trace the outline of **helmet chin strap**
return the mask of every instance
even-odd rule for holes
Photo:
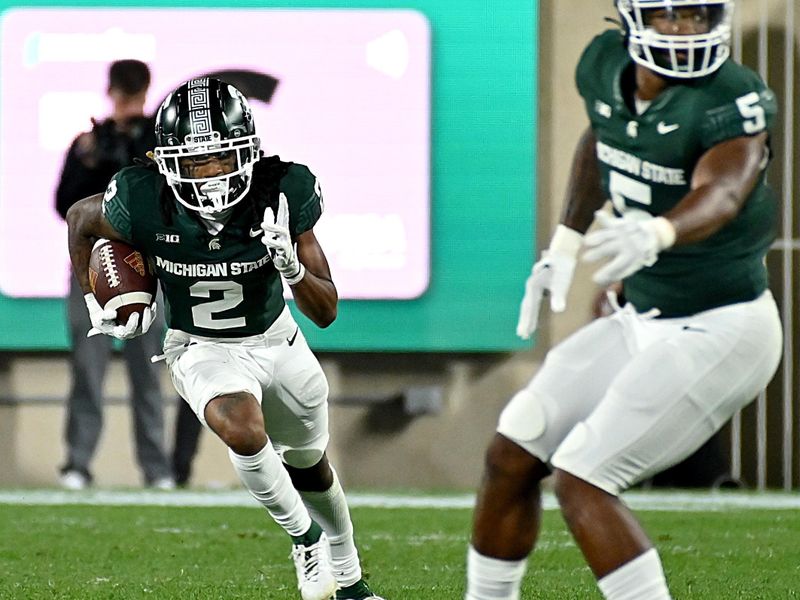
[[[217,223],[226,223],[233,211],[234,207],[229,207],[218,212],[199,213],[199,216],[203,219]]]

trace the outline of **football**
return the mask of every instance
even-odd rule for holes
[[[99,239],[94,245],[91,253],[89,265],[89,281],[92,290],[101,308],[117,310],[117,324],[125,324],[134,312],[141,312],[155,300],[157,288],[157,279],[150,263],[142,253],[126,243],[104,239]]]

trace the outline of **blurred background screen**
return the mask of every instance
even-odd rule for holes
[[[237,85],[249,96],[265,152],[308,165],[321,181],[326,212],[315,229],[330,262],[342,303],[337,323],[323,332],[306,327],[310,343],[318,350],[452,350],[473,351],[514,349],[513,324],[532,250],[533,214],[535,20],[530,3],[514,1],[491,11],[492,22],[462,17],[461,2],[432,0],[412,3],[413,10],[384,9],[330,9],[325,2],[306,2],[296,8],[213,9],[202,6],[176,8],[151,2],[128,8],[89,7],[83,8],[6,6],[0,17],[0,227],[0,350],[67,349],[63,299],[67,289],[69,264],[65,225],[53,209],[55,188],[68,147],[76,135],[110,112],[105,90],[108,63],[121,58],[136,58],[149,63],[153,76],[147,108],[153,114],[167,93],[186,79],[212,73]]]

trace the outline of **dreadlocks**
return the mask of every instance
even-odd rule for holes
[[[280,183],[293,163],[281,161],[278,155],[263,157],[254,165],[251,187],[247,199],[253,220],[253,226],[258,229],[262,220],[265,207],[271,207],[276,214],[279,201],[280,189]]]

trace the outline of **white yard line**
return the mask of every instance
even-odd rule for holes
[[[64,505],[68,504],[122,506],[257,507],[255,501],[243,490],[208,491],[182,490],[168,492],[144,490],[95,490],[76,492],[47,489],[30,490],[0,490],[0,504],[29,505]],[[740,492],[693,492],[635,491],[623,495],[625,502],[635,510],[702,512],[744,509],[800,509],[800,494]],[[471,509],[474,505],[474,495],[414,495],[363,493],[352,493],[347,496],[352,507],[448,509]],[[544,505],[545,509],[556,509],[557,505],[553,494],[544,493]]]

